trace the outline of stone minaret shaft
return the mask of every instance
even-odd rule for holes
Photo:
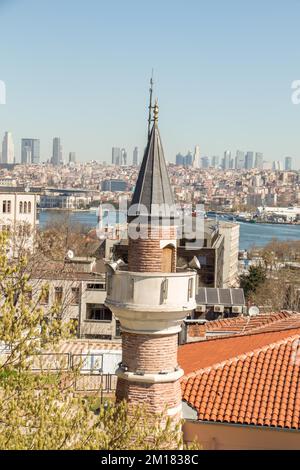
[[[177,362],[178,334],[183,318],[195,308],[195,273],[191,271],[176,273],[176,242],[177,234],[174,202],[157,123],[158,109],[157,104],[154,109],[154,122],[148,142],[132,201],[128,214],[128,235],[129,239],[128,262],[128,271],[117,271],[108,279],[109,289],[106,303],[120,321],[122,330],[122,365],[118,371],[117,400],[125,399],[130,403],[137,404],[144,403],[151,413],[160,413],[165,411],[176,419],[181,418],[181,400],[180,379],[183,373]]]

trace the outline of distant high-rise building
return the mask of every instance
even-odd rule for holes
[[[262,169],[263,169],[263,153],[257,152],[256,151],[255,158],[255,168]]]
[[[238,149],[236,153],[235,164],[235,168],[239,170],[244,169],[245,167],[245,153],[243,151],[239,150]]]
[[[252,169],[254,165],[254,153],[250,151],[249,150],[246,154],[245,159],[245,168],[248,169]]]
[[[224,170],[226,170],[230,168],[231,154],[232,153],[228,150],[224,152],[224,156],[222,166]]]
[[[179,152],[176,156],[176,165],[179,166],[183,166],[184,164],[184,156],[180,153]]]
[[[69,155],[69,163],[76,163],[76,153],[74,152],[70,152]]]
[[[11,132],[6,132],[4,136],[3,142],[2,145],[2,163],[11,164],[15,163],[14,145],[12,136]]]
[[[101,191],[118,192],[122,192],[127,191],[128,187],[128,183],[125,181],[117,179],[109,179],[111,180],[106,180],[102,181],[101,186]]]
[[[292,158],[290,157],[285,157],[285,171],[291,171],[292,169]]]
[[[120,165],[121,161],[121,152],[120,148],[116,147],[113,147],[112,150],[112,165]]]
[[[212,156],[211,162],[211,166],[214,168],[218,168],[219,166],[219,156]]]
[[[199,145],[196,145],[195,147],[193,159],[193,163],[192,163],[194,168],[199,168],[200,158],[200,149]]]
[[[59,137],[55,137],[53,140],[53,149],[51,163],[56,166],[63,164],[62,149],[61,141]]]
[[[39,164],[40,162],[40,141],[39,139],[35,139],[23,138],[21,141],[21,163],[24,164]]]
[[[280,171],[282,168],[281,162],[279,161],[273,161],[272,169],[275,171]]]
[[[122,166],[126,166],[127,164],[127,153],[125,149],[123,148],[122,147],[121,154],[121,159],[120,163]]]
[[[201,159],[201,168],[207,169],[208,167],[209,169],[210,161],[208,156],[207,156],[203,156]]]
[[[135,147],[133,151],[133,166],[138,166],[139,164],[139,151],[138,147]]]
[[[185,157],[184,165],[187,167],[189,167],[193,165],[193,154],[189,151],[187,155]]]

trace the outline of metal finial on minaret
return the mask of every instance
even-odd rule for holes
[[[150,81],[150,88],[149,93],[150,91],[149,108],[148,125],[148,140],[149,142],[151,131],[152,113],[153,108],[152,104],[153,90],[153,83],[154,85],[153,76],[153,69],[152,71],[152,75]]]
[[[156,99],[154,108],[153,109],[153,120],[154,124],[157,124],[158,120],[159,111],[158,100]]]

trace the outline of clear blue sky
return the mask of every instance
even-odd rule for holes
[[[37,137],[41,139],[42,158],[47,159],[51,154],[52,137],[61,136],[65,155],[74,150],[82,160],[96,159],[110,162],[112,146],[125,146],[131,158],[134,145],[144,147],[146,136],[146,110],[148,95],[148,82],[152,67],[155,71],[156,91],[160,105],[160,126],[167,160],[174,161],[176,152],[185,152],[199,143],[202,155],[222,155],[226,148],[234,151],[238,148],[264,152],[266,160],[278,160],[289,154],[294,157],[300,168],[300,107],[291,103],[291,82],[300,78],[300,0],[253,0],[248,2],[240,0],[116,0],[112,1],[94,0],[0,0],[0,79],[7,83],[7,105],[0,105],[0,136],[8,129],[13,132],[18,158],[21,137]]]

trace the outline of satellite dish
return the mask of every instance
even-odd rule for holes
[[[71,260],[72,259],[74,258],[74,252],[72,250],[68,250],[67,254],[67,258]]]
[[[201,267],[201,265],[197,257],[195,255],[189,263],[188,266],[193,269],[200,269]]]
[[[256,306],[251,306],[248,311],[248,313],[250,317],[255,316],[257,316],[260,312],[259,308]]]

